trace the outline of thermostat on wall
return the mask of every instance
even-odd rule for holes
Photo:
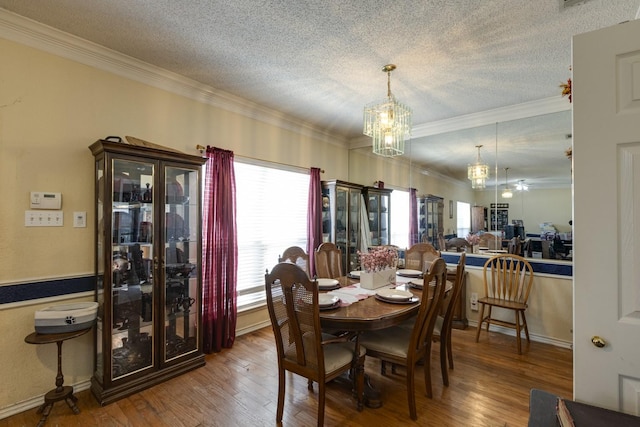
[[[41,192],[30,192],[30,209],[48,209],[50,210],[61,209],[61,193]]]

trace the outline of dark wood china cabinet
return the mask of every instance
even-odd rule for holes
[[[101,404],[106,404],[203,365],[201,314],[201,168],[205,159],[169,149],[132,145],[117,138],[95,141],[89,148],[95,157],[96,300],[99,304],[96,331],[95,370],[92,379],[91,391]]]

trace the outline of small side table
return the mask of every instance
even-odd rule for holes
[[[75,414],[79,414],[80,411],[76,405],[77,399],[73,394],[73,386],[63,386],[64,380],[62,372],[62,345],[63,341],[81,336],[89,332],[92,328],[88,328],[82,330],[64,333],[41,334],[34,332],[25,337],[25,342],[31,344],[43,344],[56,343],[58,354],[58,369],[55,383],[56,388],[46,393],[43,404],[38,408],[37,413],[42,413],[42,417],[38,424],[38,427],[43,426],[55,402],[65,400]]]

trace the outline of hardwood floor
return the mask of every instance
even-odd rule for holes
[[[540,343],[523,344],[523,355],[517,355],[515,338],[499,334],[482,332],[480,343],[475,343],[475,328],[453,331],[453,346],[455,369],[449,371],[450,387],[443,387],[439,367],[439,344],[434,343],[432,355],[433,400],[425,396],[423,370],[419,369],[416,376],[417,422],[410,421],[406,395],[404,372],[399,368],[397,374],[380,375],[380,362],[375,359],[367,359],[366,370],[375,386],[382,394],[383,406],[378,409],[364,408],[363,412],[357,412],[354,401],[348,391],[333,383],[328,385],[325,413],[325,426],[391,426],[410,425],[431,426],[514,427],[527,425],[529,392],[531,388],[543,389],[566,398],[572,398],[572,351]],[[101,408],[88,390],[77,393],[80,414],[74,415],[64,402],[56,402],[46,423],[47,427],[62,426],[270,426],[274,425],[277,397],[277,374],[274,341],[270,327],[239,337],[232,349],[206,356],[206,366]],[[306,379],[288,373],[283,426],[316,426],[317,394],[308,391]],[[0,421],[0,427],[35,426],[40,418],[35,408]]]

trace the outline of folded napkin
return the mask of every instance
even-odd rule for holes
[[[330,295],[339,297],[341,301],[341,305],[350,305],[350,304],[367,298],[370,296],[375,295],[376,291],[367,289],[361,288],[359,283],[358,283],[328,292],[329,296]]]

